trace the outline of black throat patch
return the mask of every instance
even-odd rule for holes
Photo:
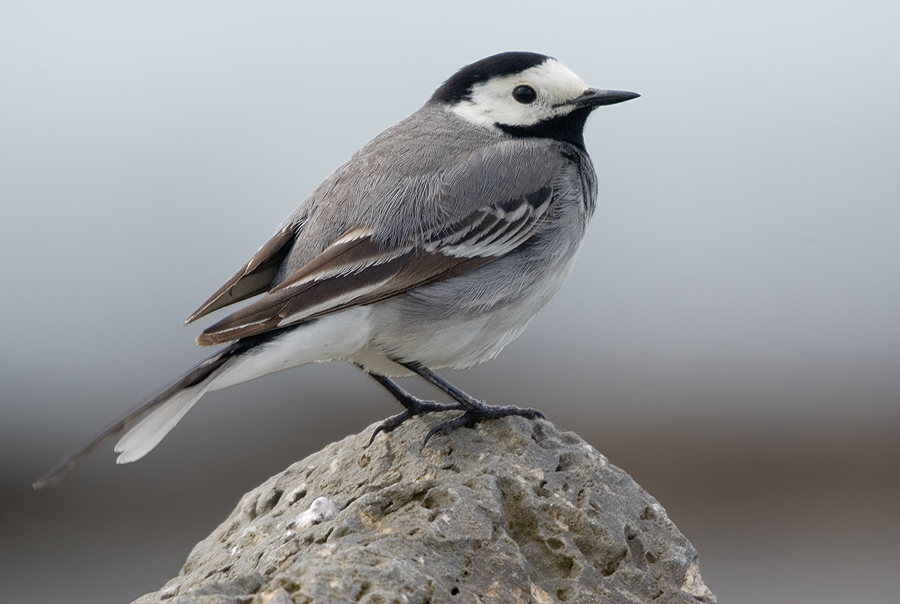
[[[581,107],[567,114],[550,118],[529,126],[513,126],[499,123],[495,125],[508,134],[519,137],[548,138],[570,143],[585,151],[585,145],[583,135],[583,131],[587,118],[594,107]]]

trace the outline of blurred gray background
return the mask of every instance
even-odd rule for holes
[[[900,131],[900,3],[883,1],[495,2],[450,3],[150,2],[4,2],[0,7],[0,317],[0,585],[6,602],[126,602],[160,586],[179,569],[193,545],[226,517],[242,493],[315,449],[397,411],[397,403],[361,373],[343,364],[307,366],[208,396],[152,454],[132,466],[115,467],[109,445],[57,490],[33,493],[28,484],[102,426],[201,357],[192,340],[205,324],[181,328],[186,316],[242,264],[316,185],[370,138],[417,109],[458,67],[502,50],[532,50],[554,55],[593,86],[639,91],[642,99],[597,111],[588,123],[586,141],[600,176],[600,202],[578,265],[566,287],[518,341],[488,365],[448,377],[490,402],[540,406],[558,426],[574,429],[653,494],[700,552],[704,579],[724,603],[897,602],[900,532]]]

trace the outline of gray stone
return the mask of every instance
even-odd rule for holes
[[[413,420],[365,447],[375,426],[327,447],[272,478],[244,496],[229,518],[192,551],[182,571],[159,591],[141,597],[135,603],[200,604],[338,604],[347,602],[423,604],[478,603],[716,603],[700,576],[697,551],[668,518],[662,506],[627,475],[572,432],[563,432],[547,421],[530,421],[517,417],[485,422],[472,429],[459,429],[447,436],[437,435],[423,448],[425,432],[447,417],[443,414]],[[333,519],[302,528],[288,526],[319,497],[329,497],[340,509]]]

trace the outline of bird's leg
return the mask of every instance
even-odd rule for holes
[[[408,363],[401,362],[400,364],[414,372],[447,394],[459,403],[461,409],[465,410],[464,414],[446,422],[441,423],[430,431],[426,436],[424,444],[434,435],[438,433],[447,434],[457,428],[462,427],[471,427],[484,419],[495,419],[513,415],[525,417],[529,419],[544,418],[544,414],[536,409],[513,406],[501,406],[489,405],[480,400],[474,398],[450,383],[426,367],[414,362]]]
[[[393,395],[404,407],[404,411],[386,419],[377,427],[370,438],[369,445],[373,442],[379,432],[391,432],[407,420],[417,415],[438,411],[465,410],[469,408],[460,403],[454,404],[446,404],[433,401],[422,400],[404,390],[393,380],[385,376],[373,373],[368,374]]]

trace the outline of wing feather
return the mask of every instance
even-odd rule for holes
[[[552,187],[547,186],[518,199],[476,210],[458,221],[437,227],[425,235],[422,245],[386,246],[377,240],[372,228],[358,227],[347,231],[311,260],[268,291],[266,295],[209,327],[197,339],[199,345],[214,345],[262,333],[329,314],[353,306],[373,303],[402,293],[412,288],[468,273],[508,253],[527,241],[539,227],[554,198]],[[208,312],[209,302],[200,311]],[[227,292],[227,283],[220,291]]]
[[[188,318],[186,325],[216,310],[269,290],[281,265],[289,252],[297,232],[295,228],[286,226],[281,229],[264,245],[259,249],[255,255]]]

